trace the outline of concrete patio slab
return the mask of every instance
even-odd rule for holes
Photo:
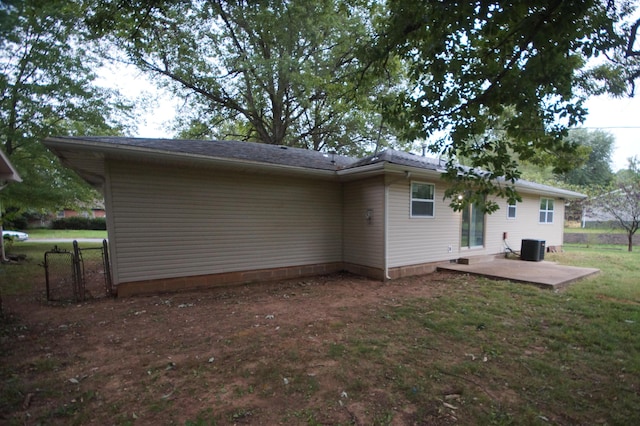
[[[483,276],[494,279],[533,284],[542,288],[553,289],[560,289],[577,280],[599,273],[600,269],[592,268],[585,268],[561,265],[547,261],[534,262],[515,259],[494,258],[483,262],[467,264],[453,263],[442,264],[438,266],[438,270],[444,270]]]

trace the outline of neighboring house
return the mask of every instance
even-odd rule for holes
[[[563,245],[564,200],[584,197],[578,193],[524,181],[515,184],[524,201],[512,206],[501,200],[502,209],[488,216],[472,206],[463,213],[454,213],[442,196],[448,184],[441,179],[442,168],[435,160],[390,149],[362,160],[314,151],[263,144],[226,141],[192,141],[103,137],[57,137],[45,139],[44,144],[72,169],[104,194],[114,283],[120,295],[165,291],[329,273],[344,270],[381,280],[432,272],[438,262],[504,252],[505,243],[518,250],[522,239],[544,239],[549,247]]]
[[[36,228],[51,227],[53,222],[57,219],[61,219],[74,217],[95,218],[106,218],[106,213],[104,207],[104,202],[100,200],[95,200],[94,202],[79,207],[77,210],[73,208],[66,208],[58,210],[54,212],[42,213],[33,213],[28,216],[28,228]]]
[[[630,197],[620,189],[616,189],[603,195],[588,200],[582,214],[582,227],[620,227],[620,221],[632,222],[637,215],[640,210],[638,203],[630,203],[629,200],[636,197]],[[609,208],[602,207],[602,203],[607,203]]]
[[[80,206],[80,211],[72,208],[65,208],[59,211],[55,214],[56,218],[82,217],[89,218],[102,218],[106,217],[106,214],[104,206],[104,202],[100,200],[95,200],[93,203]]]

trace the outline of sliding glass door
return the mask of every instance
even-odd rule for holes
[[[476,203],[473,203],[465,208],[462,213],[461,248],[484,247],[484,222],[485,224],[484,212],[481,205]]]

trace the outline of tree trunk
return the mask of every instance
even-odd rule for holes
[[[633,246],[633,233],[629,232],[628,235],[628,252],[632,252]]]

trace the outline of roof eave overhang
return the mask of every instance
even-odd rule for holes
[[[94,186],[100,187],[105,179],[104,162],[109,160],[124,161],[128,160],[145,162],[214,168],[224,172],[246,172],[283,175],[324,180],[348,181],[383,175],[402,175],[406,178],[441,179],[445,169],[428,169],[382,161],[370,164],[336,171],[284,165],[242,159],[226,158],[159,150],[132,146],[114,145],[102,142],[89,140],[71,140],[64,138],[49,137],[43,143],[62,160],[63,164],[73,169],[84,179]],[[518,192],[529,194],[554,197],[567,200],[584,199],[585,195],[571,191],[546,186],[541,188],[521,181],[513,184]],[[19,176],[15,173],[15,178],[19,181]],[[498,182],[503,185],[508,183]]]
[[[384,161],[363,166],[338,171],[338,174],[342,181],[346,181],[360,179],[385,174],[403,175],[407,179],[442,179],[442,174],[446,171],[443,169],[434,170],[391,163]],[[522,181],[512,184],[501,181],[495,181],[500,185],[513,185],[517,191],[524,194],[545,196],[557,198],[565,200],[576,200],[586,198],[586,195],[571,191],[547,186],[543,187],[532,186]]]
[[[98,155],[105,161],[114,160],[129,161],[139,161],[153,163],[198,166],[218,169],[222,171],[240,171],[297,176],[305,176],[309,178],[331,180],[338,180],[334,170],[326,170],[276,164],[240,159],[215,157],[195,154],[166,151],[128,146],[115,146],[99,142],[82,140],[82,142],[72,141],[52,137],[45,139],[44,144],[58,156],[65,165],[75,170],[84,178],[90,177],[93,182],[95,177],[87,176],[87,172],[82,170],[82,162],[70,160],[63,153],[71,151],[94,157]],[[104,169],[99,173],[93,172],[92,176],[99,175],[104,181]]]
[[[360,179],[387,174],[402,174],[406,177],[410,177],[435,178],[440,179],[442,171],[426,169],[422,168],[390,163],[386,161],[377,162],[377,163],[340,170],[337,173],[341,181],[347,181]]]
[[[0,150],[0,185],[3,182],[23,182],[17,171],[2,150]]]
[[[528,185],[516,182],[514,186],[517,191],[523,193],[534,195],[547,196],[552,196],[560,199],[567,200],[576,200],[585,199],[588,197],[583,194],[558,188],[537,188],[528,186]]]

